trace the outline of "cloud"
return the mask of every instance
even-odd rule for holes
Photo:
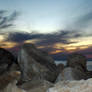
[[[17,11],[14,11],[12,14],[8,15],[5,13],[8,12],[4,10],[0,10],[0,29],[3,29],[13,26],[13,21],[16,19],[19,14]]]
[[[91,47],[90,46],[92,46],[92,44],[90,44],[90,46],[89,46],[89,44],[91,41],[92,38],[90,39],[90,37],[92,36],[92,33],[91,32],[88,34],[85,33],[86,32],[80,31],[80,29],[87,27],[91,20],[92,21],[92,13],[91,12],[90,13],[86,14],[84,16],[80,17],[77,21],[74,22],[74,24],[72,25],[74,27],[75,30],[67,29],[67,30],[62,30],[61,31],[60,30],[56,32],[53,33],[49,33],[49,34],[41,34],[41,33],[27,33],[27,32],[11,32],[8,35],[7,39],[4,39],[5,42],[7,42],[7,44],[3,43],[1,45],[3,46],[4,45],[5,47],[7,47],[7,44],[10,44],[11,45],[13,47],[13,46],[18,46],[18,44],[21,44],[25,42],[34,42],[34,44],[36,44],[41,49],[45,50],[45,51],[47,51],[53,55],[56,60],[58,57],[60,60],[61,58],[65,58],[65,56],[67,56],[67,53],[72,52],[72,51],[78,51],[78,52],[82,52],[83,54],[87,54],[88,55],[89,54],[90,55],[91,51],[90,50],[91,50]],[[10,22],[9,23],[11,24],[10,26],[12,26],[11,22],[16,19],[17,16],[17,13],[16,12],[12,14],[10,17],[8,17],[8,19]],[[4,21],[8,20],[6,18],[5,19],[4,18],[2,22],[0,22],[2,24],[4,23]],[[9,41],[10,43],[8,43]],[[88,48],[90,48],[90,50]],[[86,51],[88,51],[88,53]],[[62,54],[63,56],[61,56]],[[2,15],[2,12],[1,12]],[[5,25],[7,27],[8,25],[7,26]],[[87,39],[84,39],[87,38]],[[84,38],[82,39],[82,38]],[[10,47],[8,46],[10,48]],[[89,38],[88,38],[89,37]],[[89,39],[90,39],[90,40]],[[12,44],[13,43],[13,44]],[[11,45],[12,44],[12,45]],[[18,47],[17,47],[18,48]],[[85,51],[85,52],[84,51]],[[83,52],[84,52],[84,53]]]
[[[25,33],[20,32],[10,33],[8,36],[8,40],[7,38],[8,41],[17,42],[23,42],[27,40],[39,39],[40,41],[36,44],[45,45],[52,45],[58,43],[69,44],[72,42],[69,42],[69,38],[75,38],[76,36],[76,38],[81,36],[82,35],[76,32],[68,31],[60,31],[58,32],[57,32],[49,34],[40,34],[36,33],[38,34],[34,33],[36,34],[29,33],[23,32]]]
[[[21,42],[25,42],[23,41],[28,40],[33,38],[35,37],[30,37],[32,36],[28,33],[16,32],[14,33],[9,33],[7,41],[8,40],[9,41],[16,42],[20,43]]]
[[[10,49],[11,48],[15,49],[17,46],[17,50],[19,46],[25,42],[34,43],[38,48],[48,52],[50,54],[55,58],[53,59],[65,59],[68,53],[74,52],[76,51],[80,52],[80,51],[82,52],[87,49],[87,51],[89,47],[92,46],[92,44],[88,44],[91,42],[92,37],[85,37],[84,34],[83,36],[81,32],[73,31],[63,30],[58,32],[47,34],[42,34],[36,33],[38,34],[34,33],[18,32],[13,33],[15,32],[10,32],[7,37],[6,39],[3,39],[3,43],[1,43],[2,47],[8,48],[7,47]],[[88,53],[84,52],[86,53],[82,53],[85,54],[90,54]],[[8,46],[10,45],[11,47]]]
[[[15,32],[9,33],[8,38],[4,41],[8,42],[17,43],[18,46],[24,43],[24,42],[28,43],[32,43],[36,45],[38,48],[48,52],[50,54],[54,54],[52,55],[56,54],[55,55],[59,53],[63,53],[67,51],[67,52],[71,50],[75,50],[76,49],[75,47],[71,47],[71,46],[66,48],[67,45],[77,43],[76,41],[70,41],[70,39],[74,39],[74,38],[78,39],[76,38],[81,37],[81,34],[77,32],[67,31],[62,30],[62,31],[57,32],[49,34],[42,34],[36,33],[38,34],[34,33],[18,32],[13,33]],[[59,45],[59,47],[56,46]]]
[[[91,24],[92,24],[92,12],[90,12],[86,14],[85,15],[80,17],[75,23],[77,25],[74,25],[81,29],[83,28],[83,29],[87,27]],[[91,23],[90,24],[90,22],[91,22]]]
[[[89,12],[81,15],[75,19],[73,19],[73,21],[69,24],[67,25],[65,29],[76,31],[82,31],[80,32],[85,31],[86,31],[87,28],[91,27],[92,23],[92,11]]]

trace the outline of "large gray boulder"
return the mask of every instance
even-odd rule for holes
[[[57,66],[55,65],[54,61],[47,53],[42,51],[38,49],[32,44],[24,44],[21,48],[18,54],[18,62],[20,67],[21,73],[21,77],[20,84],[21,82],[25,82],[27,81],[36,79],[36,80],[40,79],[47,80],[51,82],[54,82],[58,74],[57,70]]]
[[[59,75],[57,78],[56,82],[66,80],[64,81],[69,80],[75,80],[88,79],[88,77],[86,73],[74,68],[68,67],[66,68],[64,68],[64,69]]]
[[[66,66],[63,70],[62,72],[61,70],[61,72],[57,78],[56,82],[63,80],[78,80],[92,78],[92,72],[87,70],[87,60],[85,56],[79,53],[73,53],[68,56]]]
[[[75,68],[82,71],[87,72],[88,71],[87,68],[87,60],[85,56],[79,53],[73,53],[68,56],[66,66],[69,67]]]

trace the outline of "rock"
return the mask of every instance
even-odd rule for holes
[[[81,54],[78,53],[74,53],[68,56],[68,57],[66,66],[69,67],[75,68],[82,71],[87,72],[88,71],[87,68],[87,60],[85,56]]]
[[[13,83],[9,83],[9,84],[4,90],[0,90],[0,92],[28,92],[24,90],[17,87],[16,85],[16,81],[11,82]]]
[[[92,78],[92,71],[87,71],[86,74],[88,79],[91,78]]]
[[[13,63],[9,70],[10,71],[20,71],[19,65],[15,63]]]
[[[46,92],[47,89],[54,86],[53,85],[53,84],[47,81],[43,80],[32,80],[32,81],[25,83],[18,88],[20,88],[26,90],[28,92]]]
[[[92,79],[89,79],[87,80],[73,81],[61,81],[55,84],[54,87],[48,89],[46,92],[92,92]]]
[[[12,71],[14,72],[10,72],[4,73],[4,74],[0,76],[0,90],[3,90],[11,83],[16,80],[18,80],[19,76],[20,76],[20,72],[16,71]],[[1,92],[2,91],[0,91],[0,92]]]
[[[2,48],[0,48],[0,74],[2,74],[10,69],[10,68],[13,63],[14,61],[15,63],[15,57],[12,55],[13,54],[8,51]]]
[[[24,82],[26,81],[33,80],[37,79],[35,80],[41,79],[46,80],[52,82],[54,82],[58,74],[57,70],[57,66],[55,64],[53,59],[46,53],[38,49],[32,44],[24,44],[21,48],[18,55],[18,61],[21,71],[21,78],[20,83],[24,81]]]
[[[57,67],[60,74],[62,72],[64,68],[64,64],[60,63],[62,64],[58,64]]]
[[[63,66],[65,65],[61,63],[57,65],[58,71],[59,73],[55,82],[61,81],[61,74],[64,69],[65,66]]]
[[[28,92],[24,90],[17,87],[16,85],[18,78],[19,80],[20,72],[18,71],[11,71],[13,72],[8,72],[5,74],[1,76],[0,77],[0,92]]]
[[[87,73],[82,72],[79,70],[74,68],[69,67],[65,68],[62,72],[62,74],[61,72],[57,78],[56,82],[66,80],[76,80],[87,79],[88,78],[86,74]]]

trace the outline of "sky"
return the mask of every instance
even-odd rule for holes
[[[73,52],[77,52],[85,54],[89,60],[92,60],[92,42],[91,44],[92,38],[92,30],[91,32],[92,26],[92,0],[6,0],[0,0],[0,44],[1,42],[0,46],[7,49],[12,49],[17,50],[19,46],[23,44],[24,43],[32,43],[36,45],[39,48],[46,51],[54,57],[54,59],[65,59],[67,55]]]

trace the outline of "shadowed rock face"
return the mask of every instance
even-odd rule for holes
[[[60,74],[63,70],[65,66],[63,65],[65,64],[60,63],[62,64],[58,64],[57,67]]]
[[[9,70],[12,64],[15,60],[15,57],[12,55],[13,54],[8,51],[2,48],[0,48],[0,74],[2,74],[6,71]]]
[[[68,56],[68,57],[66,66],[63,70],[59,75],[57,78],[56,82],[64,80],[78,80],[92,78],[92,73],[91,75],[92,72],[89,72],[87,69],[87,64],[86,66],[87,62],[86,57],[83,55],[78,53],[74,53]]]
[[[67,63],[66,66],[68,67],[77,68],[75,69],[80,69],[82,71],[86,72],[87,70],[87,60],[85,56],[81,54],[77,53],[72,53],[74,54],[69,55],[67,59]]]
[[[42,51],[38,49],[32,44],[24,44],[21,48],[20,52],[19,50],[18,58],[18,62],[22,73],[21,77],[22,81],[26,81],[36,79],[42,79],[47,80],[52,82],[55,81],[56,78],[58,73],[57,71],[57,67],[54,62],[54,61],[47,53]]]

